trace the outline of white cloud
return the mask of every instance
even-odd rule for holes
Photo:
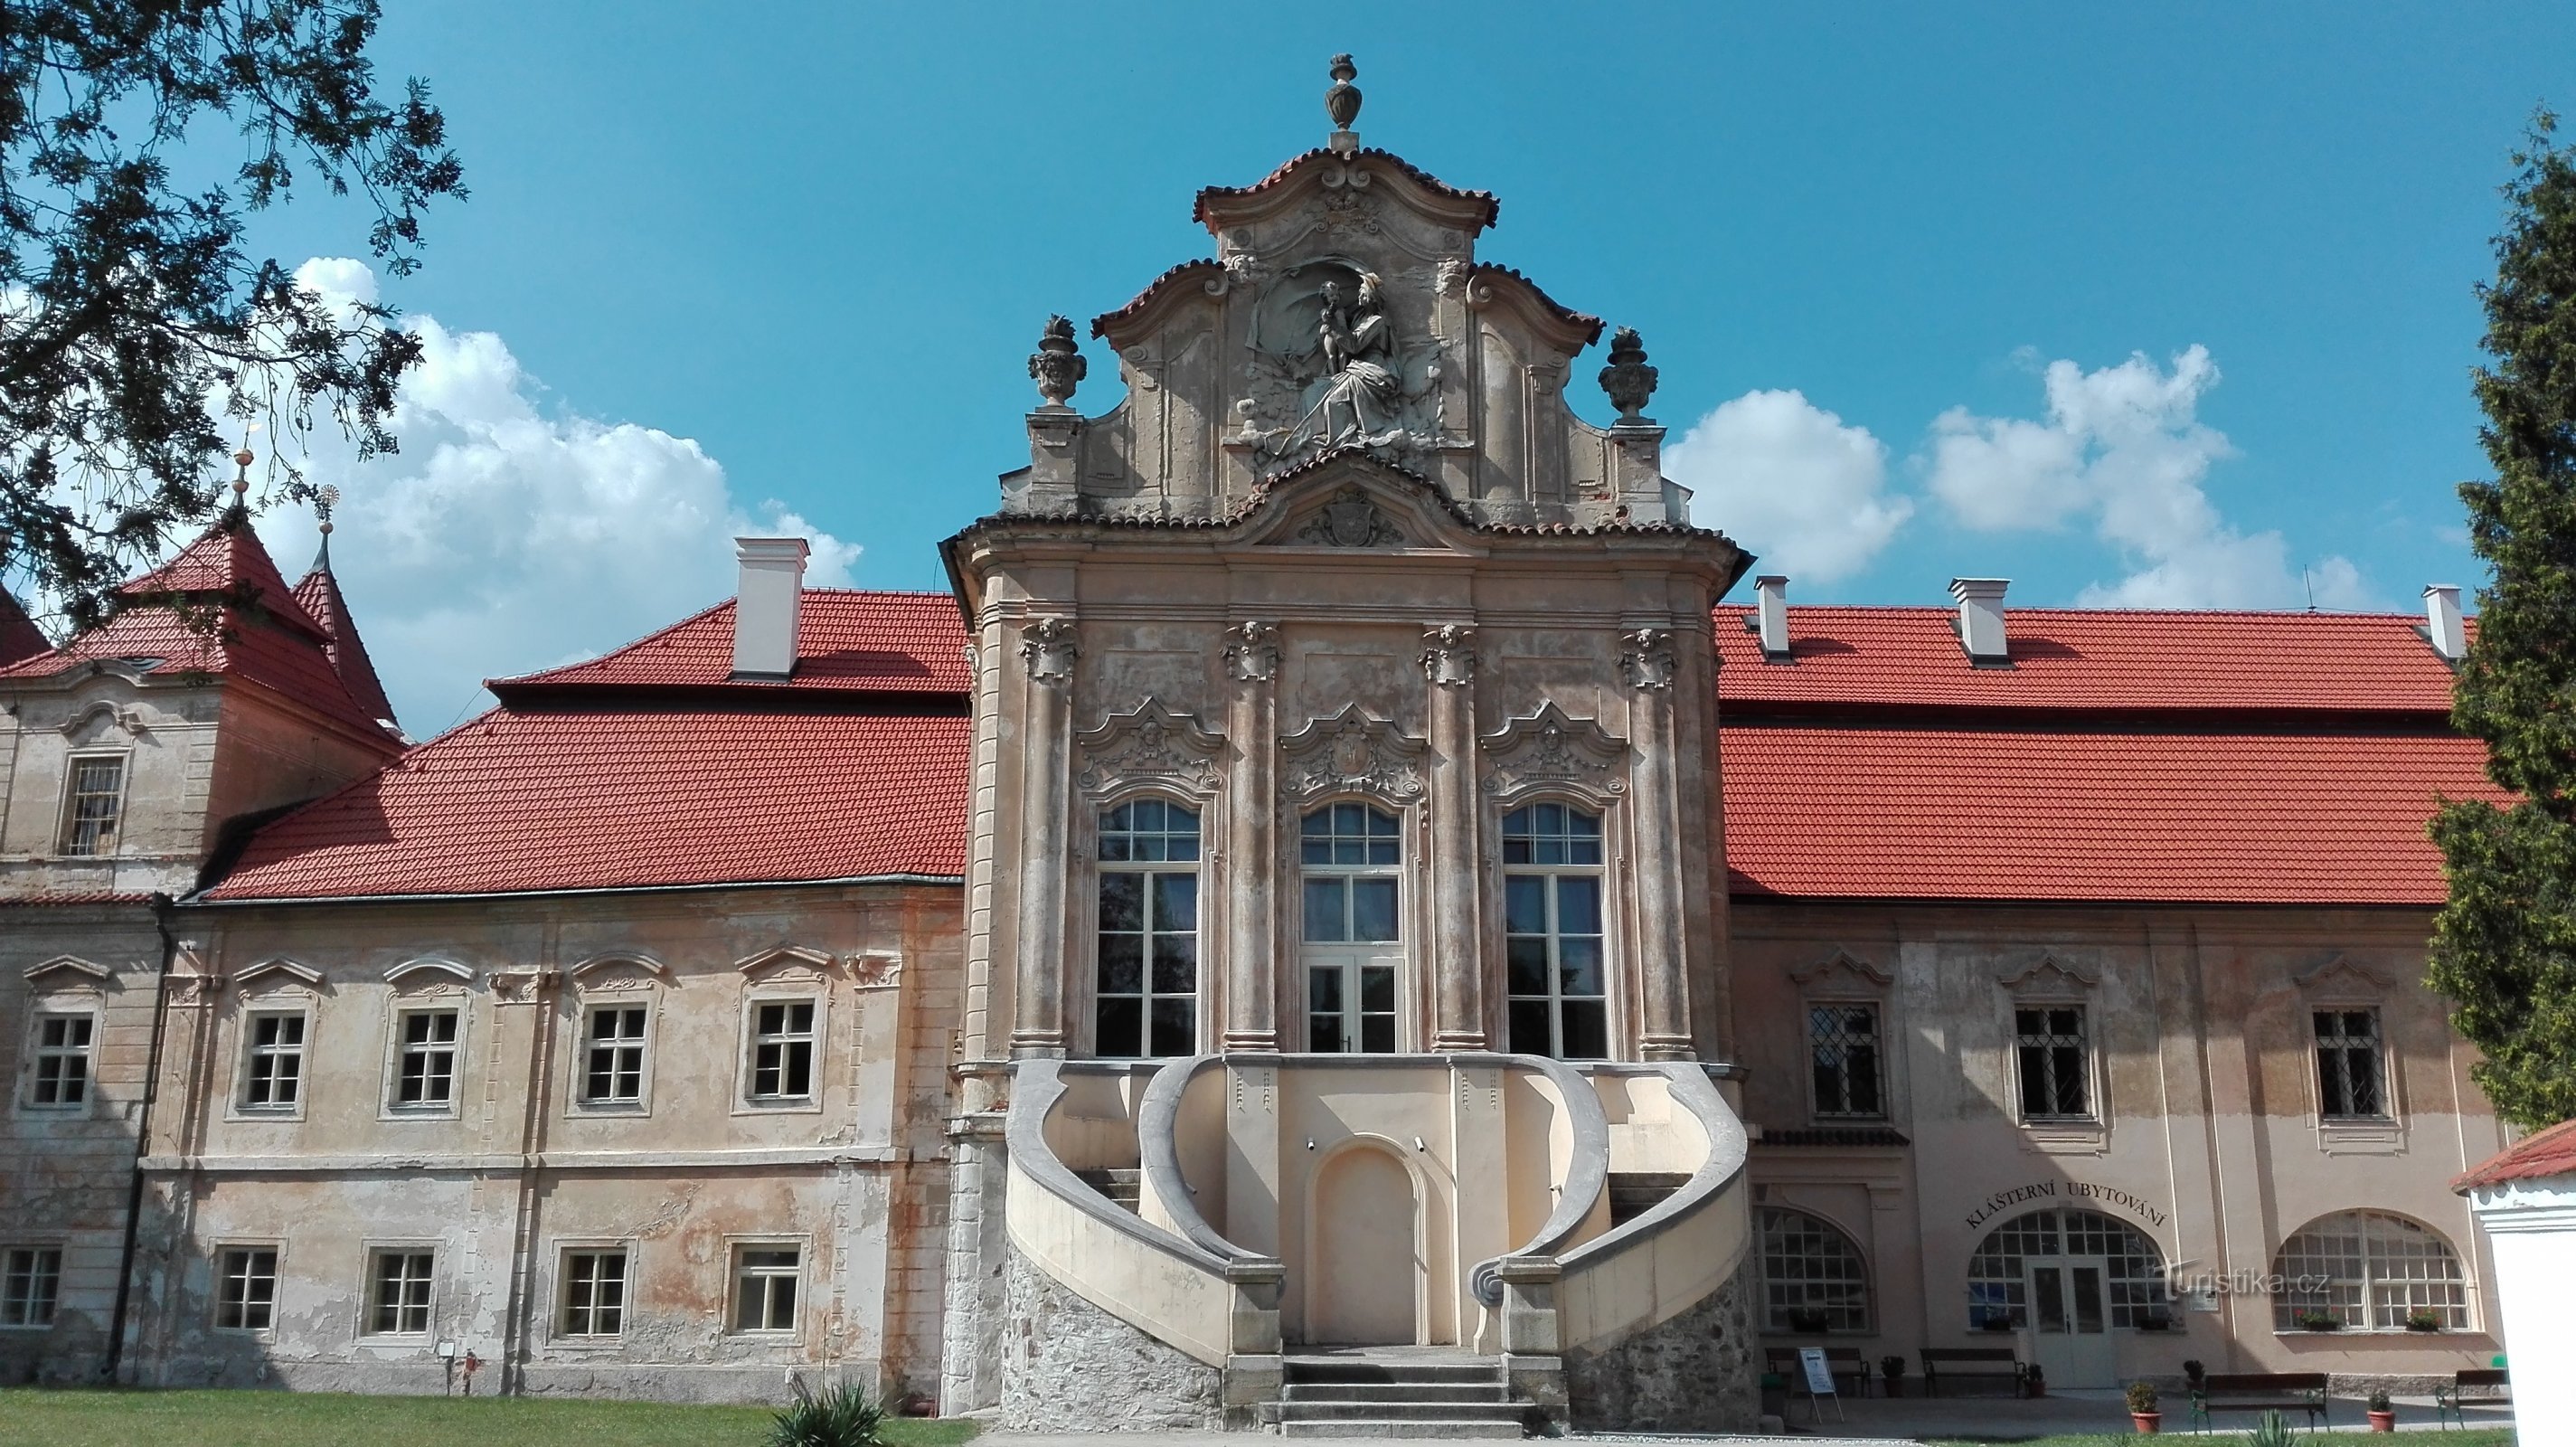
[[[1738,541],[1761,556],[1763,566],[1805,581],[1832,582],[1865,569],[1913,513],[1912,500],[1885,492],[1887,449],[1871,433],[1811,404],[1796,390],[1758,390],[1726,402],[1703,417],[1664,455],[1667,474],[1695,491],[1696,515],[1714,520]]]
[[[1956,407],[1935,420],[1923,458],[1929,487],[1961,524],[1981,530],[2052,529],[2083,518],[2101,540],[2120,551],[2133,570],[2116,581],[2092,584],[2079,596],[2079,606],[2192,607],[2301,607],[2348,608],[2369,606],[2371,594],[2354,564],[2338,555],[2296,566],[2279,531],[2246,534],[2226,523],[2202,486],[2213,463],[2237,455],[2224,435],[2197,420],[2197,402],[2221,377],[2206,348],[2195,344],[2163,369],[2142,354],[2089,373],[2063,358],[2045,368],[2047,419],[1987,418]]]
[[[846,586],[860,549],[821,532],[773,500],[750,510],[731,494],[722,467],[694,442],[655,429],[539,407],[539,390],[500,337],[490,332],[452,332],[424,314],[407,322],[424,342],[424,360],[403,382],[392,427],[401,451],[360,463],[326,424],[305,460],[309,479],[341,488],[333,544],[334,567],[403,724],[416,737],[427,737],[482,702],[479,680],[593,656],[723,598],[734,586],[733,536],[743,533],[806,535],[814,545],[806,579],[814,586]],[[315,537],[308,512],[283,508],[264,517],[260,529],[293,581]],[[298,271],[299,280],[337,297],[371,297],[376,280],[364,263],[319,258]]]

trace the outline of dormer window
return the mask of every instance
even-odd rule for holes
[[[116,848],[121,819],[126,760],[120,755],[91,755],[72,758],[61,849],[65,856],[88,857],[112,854]]]

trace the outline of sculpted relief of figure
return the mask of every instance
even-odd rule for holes
[[[1329,386],[1298,429],[1303,434],[1311,428],[1323,446],[1363,441],[1393,429],[1395,407],[1402,383],[1393,366],[1393,326],[1384,309],[1381,283],[1375,273],[1361,273],[1355,302],[1345,304],[1338,281],[1323,286],[1318,330]]]
[[[1434,447],[1440,431],[1441,344],[1428,337],[1409,349],[1380,275],[1347,259],[1331,256],[1285,268],[1257,305],[1250,334],[1254,356],[1247,370],[1255,393],[1243,406],[1247,437],[1258,434],[1260,453],[1267,458],[1295,460],[1332,447],[1354,445],[1401,453]]]

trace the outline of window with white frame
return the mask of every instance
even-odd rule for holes
[[[588,1011],[581,1099],[589,1105],[634,1105],[642,1100],[646,1067],[648,1008],[642,1004],[595,1005]]]
[[[2312,1011],[2312,1023],[2316,1038],[2320,1112],[2326,1119],[2385,1119],[2389,1113],[2384,1089],[2385,1069],[2378,1011],[2370,1007]]]
[[[307,1022],[302,1011],[255,1011],[245,1020],[245,1050],[241,1106],[248,1111],[291,1111],[300,1104]]]
[[[1766,1207],[1759,1212],[1758,1225],[1764,1299],[1764,1331],[1866,1333],[1870,1328],[1870,1291],[1867,1265],[1850,1238],[1824,1218],[1790,1208]]]
[[[17,1246],[0,1253],[0,1328],[42,1328],[51,1326],[56,1316],[62,1267],[62,1248],[50,1246]]]
[[[1320,1052],[1392,1053],[1398,1046],[1400,953],[1400,827],[1396,816],[1362,803],[1342,802],[1317,807],[1300,821],[1301,929],[1308,1001],[1308,1049]]]
[[[2285,1288],[2273,1298],[2276,1331],[2314,1329],[2317,1316],[2330,1317],[2338,1330],[2403,1331],[2418,1312],[2441,1329],[2468,1328],[2468,1287],[2457,1253],[2440,1233],[2413,1221],[2381,1211],[2351,1211],[2318,1218],[2287,1239],[2273,1265]]]
[[[1882,1120],[1886,1118],[1878,1006],[1868,1002],[1811,1002],[1808,1007],[1809,1039],[1814,1114],[1822,1120]]]
[[[404,1010],[397,1018],[397,1058],[392,1105],[397,1110],[444,1112],[452,1106],[455,1096],[460,1013],[455,1008]]]
[[[426,1249],[380,1249],[372,1253],[367,1302],[367,1322],[369,1335],[426,1335],[430,1330],[435,1253]]]
[[[791,1244],[754,1244],[737,1247],[735,1257],[732,1327],[735,1332],[784,1332],[795,1330],[801,1268],[801,1248]]]
[[[1201,822],[1198,812],[1160,799],[1138,799],[1101,812],[1098,819],[1098,892],[1094,1051],[1104,1058],[1154,1058],[1194,1054],[1198,1047],[1198,898]]]
[[[582,1248],[566,1251],[559,1280],[558,1334],[569,1337],[615,1337],[621,1335],[627,1288],[628,1256],[623,1248]]]
[[[797,1102],[813,1099],[816,1034],[817,1002],[811,999],[755,1000],[751,1006],[751,1033],[745,1095],[750,1101],[761,1103]]]
[[[1569,1059],[1606,1059],[1609,1047],[1603,907],[1603,840],[1601,816],[1567,805],[1547,802],[1506,813],[1502,827],[1508,1040],[1510,1051]]]
[[[66,1110],[87,1103],[91,1085],[96,1022],[94,1012],[39,1011],[32,1017],[29,1074],[24,1101],[31,1107]]]
[[[265,1331],[273,1327],[277,1285],[278,1252],[274,1246],[239,1246],[223,1248],[218,1254],[214,1326],[222,1330]]]
[[[2110,1326],[2122,1329],[2161,1329],[2171,1321],[2172,1303],[2162,1251],[2152,1239],[2123,1222],[2097,1211],[2042,1207],[1992,1227],[1970,1259],[1968,1274],[1970,1329],[2023,1329],[2031,1325],[2029,1263],[2102,1260],[2105,1268]],[[2054,1300],[2038,1303],[2043,1314],[2061,1307]]]
[[[2022,1118],[2028,1121],[2093,1119],[2090,1075],[2091,1056],[2083,1005],[2020,1006],[2014,1010],[2015,1050]]]
[[[116,849],[121,820],[126,761],[122,755],[93,755],[72,757],[64,809],[61,851],[66,856],[86,857],[112,854]]]

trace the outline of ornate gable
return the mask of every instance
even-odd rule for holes
[[[1529,717],[1514,720],[1480,742],[1487,764],[1481,786],[1487,794],[1506,801],[1530,791],[1550,787],[1568,787],[1605,797],[1626,793],[1625,770],[1629,747],[1591,719],[1574,720],[1550,701]]]
[[[1213,795],[1220,787],[1224,739],[1200,727],[1195,718],[1171,711],[1149,695],[1128,711],[1110,714],[1102,723],[1076,737],[1085,762],[1077,780],[1085,793],[1103,798],[1135,784],[1162,783],[1200,796]]]

